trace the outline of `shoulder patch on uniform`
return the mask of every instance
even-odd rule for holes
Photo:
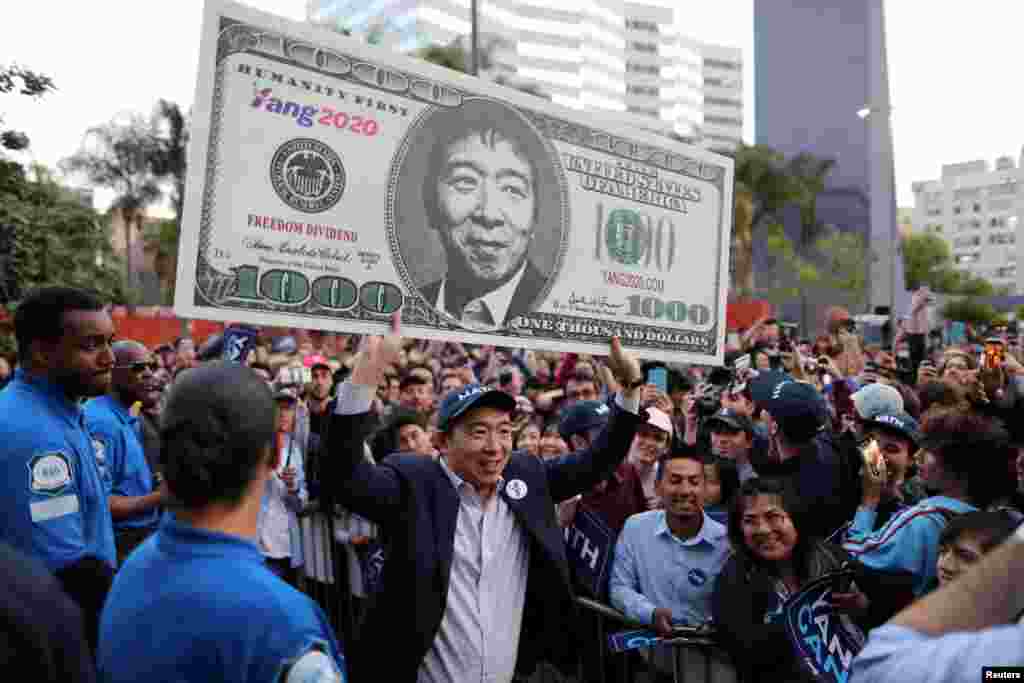
[[[308,651],[285,668],[279,679],[280,683],[344,683],[344,676],[329,655],[315,648]]]
[[[52,451],[35,455],[28,461],[29,477],[29,487],[32,492],[56,496],[62,493],[70,487],[73,479],[73,470],[70,458],[64,451]]]

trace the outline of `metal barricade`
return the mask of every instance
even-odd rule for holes
[[[345,550],[334,539],[334,516],[322,514],[314,502],[300,517],[303,534],[303,548],[306,565],[299,571],[305,574],[304,587],[306,594],[320,606],[343,647],[352,647],[357,618],[351,593]]]
[[[737,675],[728,657],[716,642],[713,631],[704,631],[664,640],[643,649],[614,653],[609,646],[608,636],[619,631],[632,630],[649,630],[648,626],[634,622],[618,611],[598,601],[580,597],[577,600],[585,626],[594,636],[590,642],[595,646],[580,652],[577,676],[573,679],[567,679],[548,667],[540,667],[528,683],[567,683],[571,681],[588,683],[736,683]]]

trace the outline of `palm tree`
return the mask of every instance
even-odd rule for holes
[[[735,265],[734,289],[741,293],[748,293],[754,290],[753,267],[753,243],[755,234],[766,226],[787,205],[802,197],[803,189],[789,172],[783,155],[764,145],[749,146],[741,143],[734,153],[735,204],[733,238],[734,261]]]
[[[178,104],[162,99],[155,106],[150,124],[155,137],[157,153],[153,161],[153,172],[161,178],[170,180],[173,186],[171,197],[176,222],[180,228],[182,213],[187,166],[186,156],[190,135],[190,124],[188,116],[182,112]]]
[[[825,225],[816,214],[817,198],[825,189],[826,178],[835,165],[834,160],[818,158],[808,153],[803,153],[791,158],[785,167],[798,192],[795,200],[800,210],[800,236],[795,248],[797,256],[809,263],[818,240],[830,232],[829,226]],[[800,287],[801,315],[801,327],[804,334],[809,328],[808,312],[808,299],[806,287]]]
[[[162,287],[164,302],[173,302],[177,267],[178,241],[183,215],[183,206],[187,166],[187,148],[190,137],[190,119],[176,103],[161,99],[157,102],[150,120],[157,152],[153,162],[153,171],[162,181],[171,183],[171,202],[175,218],[170,221],[162,221],[143,235],[146,245],[146,250],[154,252],[154,268]]]
[[[834,160],[818,158],[808,153],[803,153],[794,157],[787,163],[786,168],[798,191],[798,196],[794,199],[800,208],[801,222],[801,230],[798,248],[803,249],[809,248],[815,241],[825,233],[826,228],[816,216],[816,198],[824,191],[826,178],[836,164]]]
[[[92,185],[109,189],[115,192],[115,199],[110,209],[120,212],[124,224],[126,251],[126,287],[133,287],[133,261],[132,248],[133,234],[141,229],[145,210],[164,195],[154,168],[159,152],[150,123],[137,114],[126,119],[90,128],[86,133],[80,150],[59,164],[66,173],[84,175]]]

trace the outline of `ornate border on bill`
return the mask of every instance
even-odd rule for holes
[[[462,76],[442,74],[439,69],[221,0],[208,0],[196,100],[196,128],[189,157],[198,160],[190,170],[175,309],[181,316],[364,333],[381,330],[389,314],[401,308],[406,332],[411,336],[599,353],[614,333],[646,357],[707,363],[720,362],[723,354],[728,249],[732,217],[732,160],[642,131],[629,136],[617,122],[575,120],[571,111]],[[355,284],[348,269],[313,277],[284,267],[265,269],[234,265],[217,258],[218,188],[229,181],[224,147],[228,124],[227,99],[233,57],[242,54],[342,88],[356,86],[396,101],[406,98],[413,113],[380,182],[387,190],[379,215],[383,226],[360,227],[360,231],[382,230],[399,283],[377,279]],[[493,321],[491,327],[474,327],[448,313],[417,259],[416,247],[403,246],[401,184],[406,158],[419,153],[420,129],[445,111],[481,107],[484,116],[519,127],[519,141],[541,181],[535,220],[539,213],[552,233],[543,244],[530,245],[546,266],[532,270],[530,257],[509,307],[509,319]],[[290,208],[310,214],[343,207],[362,181],[359,160],[344,150],[341,156],[310,133],[278,147],[268,184]],[[711,294],[690,305],[674,299],[689,293],[679,253],[693,260],[694,233],[686,234],[685,215],[704,200],[708,189],[713,190],[715,225],[701,225],[701,265]],[[607,284],[635,294],[615,302],[604,296],[552,295],[557,285],[578,271],[583,254],[599,264]],[[586,217],[570,202],[573,190],[595,195],[596,210]],[[365,262],[351,264],[352,271],[369,275],[381,256],[360,256]],[[592,231],[592,253],[581,254],[581,234]],[[343,263],[352,255],[335,250],[327,256]],[[486,245],[479,247],[481,261],[494,260]],[[570,244],[573,230],[579,233],[574,252]],[[645,272],[666,273],[664,278],[645,277]],[[685,219],[681,230],[672,217]]]

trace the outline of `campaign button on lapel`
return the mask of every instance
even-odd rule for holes
[[[513,500],[521,500],[528,494],[528,488],[526,483],[520,479],[512,479],[506,484],[505,489],[509,498]]]

